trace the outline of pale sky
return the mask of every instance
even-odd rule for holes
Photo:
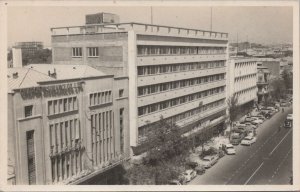
[[[8,20],[8,47],[14,43],[20,41],[42,41],[46,47],[51,45],[51,37],[50,28],[85,24],[85,14],[104,12],[114,13],[120,15],[120,22],[133,22],[150,23],[150,7],[109,7],[105,6],[99,7],[45,7],[38,6],[22,7],[10,7],[9,5],[7,18]],[[213,19],[212,31],[229,32],[229,41],[236,42],[237,32],[239,37],[239,41],[246,41],[248,35],[248,41],[253,42],[266,44],[275,43],[292,43],[293,19],[293,12],[292,7],[213,7]],[[153,24],[202,29],[205,30],[210,30],[210,7],[153,7]]]

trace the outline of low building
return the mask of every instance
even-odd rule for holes
[[[257,100],[257,58],[234,57],[231,57],[228,62],[228,74],[227,78],[228,92],[228,97],[233,97],[231,96],[236,95],[238,100],[238,105],[243,106],[242,108],[245,109],[252,107]]]
[[[31,64],[25,68],[8,68],[8,75],[8,156],[10,168],[9,182],[19,184],[40,184],[77,183],[83,180],[91,174],[95,175],[109,170],[129,157],[128,98],[128,77],[122,77],[116,78],[86,65]]]

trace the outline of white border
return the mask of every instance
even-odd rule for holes
[[[100,191],[159,191],[209,191],[207,190],[222,191],[228,190],[233,191],[251,191],[255,190],[268,191],[273,191],[300,190],[299,177],[300,170],[299,161],[300,163],[299,153],[300,149],[299,126],[299,117],[299,107],[299,92],[300,88],[299,73],[299,2],[295,0],[291,1],[277,0],[279,1],[194,1],[138,1],[115,0],[109,1],[67,1],[69,0],[59,1],[6,1],[0,0],[0,64],[0,75],[1,81],[0,92],[0,102],[2,109],[0,119],[0,131],[1,129],[0,137],[1,143],[0,154],[2,154],[0,171],[1,175],[1,183],[0,190],[9,191],[45,191],[61,190],[68,191]],[[92,186],[26,186],[19,185],[17,186],[12,186],[6,185],[7,166],[5,166],[7,162],[6,153],[7,138],[4,136],[8,134],[6,128],[7,126],[7,96],[6,92],[7,88],[6,68],[7,64],[6,60],[7,36],[7,6],[177,6],[186,6],[184,7],[193,6],[293,6],[293,50],[294,56],[293,61],[294,65],[293,73],[294,71],[294,115],[293,144],[293,161],[294,185],[270,185],[248,186],[203,185],[173,186],[129,186],[125,185],[119,186],[111,186],[106,185]]]

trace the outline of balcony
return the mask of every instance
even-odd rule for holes
[[[183,127],[193,123],[199,120],[214,114],[224,110],[226,109],[226,104],[225,104],[223,105],[222,105],[202,113],[194,115],[188,118],[186,118],[180,121],[176,122],[177,125],[181,127]]]
[[[219,54],[215,53],[217,54],[212,54],[190,55],[162,55],[138,56],[137,59],[137,66],[155,65],[170,64],[179,63],[198,62],[213,61],[222,60],[226,60],[226,53],[221,53]]]
[[[257,85],[266,85],[270,83],[267,81],[257,81]]]
[[[172,116],[177,115],[186,111],[188,111],[196,108],[199,106],[199,102],[203,102],[202,104],[204,105],[218,100],[223,99],[226,97],[226,92],[222,92],[214,95],[212,95],[199,99],[186,103],[185,103],[164,109],[165,110],[161,110],[146,114],[138,117],[138,127],[140,127],[146,125],[148,121],[149,122],[151,123],[154,122],[159,121],[161,116],[162,116],[165,118],[171,117]]]
[[[179,72],[166,73],[158,74],[143,76],[138,76],[137,81],[137,87],[149,85],[162,83],[180,80],[187,79],[195,78],[203,76],[213,75],[217,74],[226,73],[226,67],[220,67],[218,68],[213,68],[200,70],[196,70]]]
[[[227,85],[226,84],[226,80],[224,79],[221,80],[212,82],[204,83],[203,83],[199,85],[195,85],[181,88],[174,89],[156,93],[146,95],[142,96],[138,96],[137,101],[137,103],[138,107],[148,105],[154,103],[160,102],[165,100],[175,98],[202,91],[207,90],[218,87]]]

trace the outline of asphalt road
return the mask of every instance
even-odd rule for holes
[[[292,107],[286,108],[284,113],[280,112],[276,113],[272,118],[267,120],[257,128],[257,142],[250,146],[244,146],[240,145],[235,147],[237,154],[235,155],[227,155],[220,159],[219,159],[218,163],[206,171],[205,175],[199,175],[188,184],[193,185],[212,185],[216,184],[221,185],[265,185],[269,184],[274,185],[288,185],[292,169],[292,135],[293,133],[291,128],[284,128],[278,129],[279,125],[283,123],[288,113],[292,113]]]

